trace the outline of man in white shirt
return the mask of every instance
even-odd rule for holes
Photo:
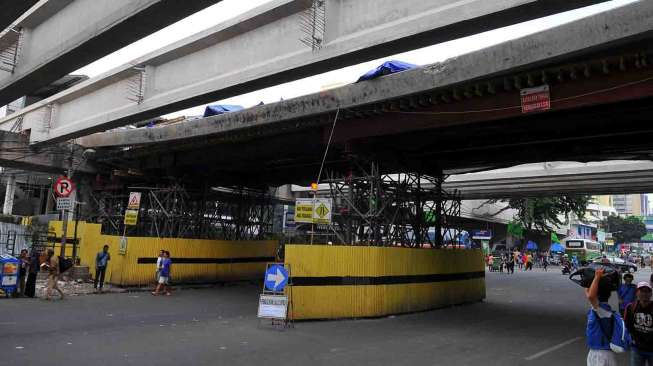
[[[163,266],[164,252],[165,252],[162,248],[157,259],[156,266],[156,270],[155,281],[158,285],[160,274],[160,272]]]

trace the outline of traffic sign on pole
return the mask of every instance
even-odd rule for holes
[[[62,176],[56,180],[54,187],[55,194],[59,197],[69,197],[75,189],[73,184],[72,179]]]
[[[56,201],[56,206],[57,210],[71,210],[73,207],[73,201],[71,197],[58,197]]]
[[[128,209],[133,210],[138,210],[140,207],[141,197],[141,193],[139,192],[130,192],[129,200],[128,205]]]

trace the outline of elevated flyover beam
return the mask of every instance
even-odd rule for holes
[[[557,195],[564,194],[573,195],[577,194],[588,195],[638,193],[647,193],[653,190],[653,161],[608,161],[595,163],[554,163],[530,164],[524,167],[516,167],[491,171],[450,176],[442,187],[448,191],[457,191],[463,199],[490,199]]]
[[[38,2],[38,0],[0,0],[0,32],[8,27],[17,19],[24,13]]]
[[[16,21],[11,28],[0,34],[0,105],[4,105],[46,85],[81,67],[208,6],[221,0],[172,1],[168,0],[42,0]],[[15,4],[31,2],[24,0],[11,0]],[[0,14],[4,14],[4,8],[0,7]]]
[[[359,62],[453,39],[487,30],[602,1],[598,0],[506,0],[497,1],[477,0],[392,1],[387,0],[274,0],[250,12],[148,55],[79,85],[0,121],[4,125],[11,125],[11,119],[24,117],[26,128],[31,129],[31,142],[53,142],[123,125],[198,104],[236,95],[350,65]]]
[[[642,1],[538,33],[467,54],[442,62],[384,77],[377,80],[349,85],[343,87],[267,105],[259,106],[242,111],[155,128],[110,131],[80,138],[80,144],[90,147],[144,145],[211,136],[228,136],[254,131],[258,133],[273,133],[285,123],[292,121],[293,127],[309,127],[320,122],[321,118],[330,121],[336,110],[360,107],[449,88],[476,80],[505,75],[533,66],[550,63],[622,44],[639,39],[650,38],[653,28],[653,2]],[[374,136],[378,131],[365,129],[366,136]],[[28,112],[36,115],[39,109]],[[438,123],[434,121],[431,126],[438,127]],[[343,128],[339,127],[335,138]]]
[[[0,166],[4,168],[11,168],[35,172],[39,172],[55,174],[65,174],[71,163],[74,170],[79,173],[97,173],[96,169],[93,164],[84,155],[84,149],[77,145],[73,145],[72,152],[69,144],[53,145],[38,150],[30,147],[28,136],[4,131],[0,131]]]

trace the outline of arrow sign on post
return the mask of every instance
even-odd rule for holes
[[[286,268],[278,264],[273,265],[269,266],[265,274],[265,288],[269,290],[269,291],[280,292],[284,289],[287,284],[289,276]]]

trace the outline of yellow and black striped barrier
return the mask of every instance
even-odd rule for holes
[[[90,272],[94,277],[95,267],[95,257],[105,244],[109,246],[111,260],[107,268],[106,278],[107,282],[121,286],[140,286],[152,284],[155,278],[155,266],[159,250],[167,250],[171,252],[172,260],[172,278],[175,283],[205,283],[226,281],[257,280],[262,279],[268,262],[274,262],[278,246],[278,241],[235,241],[171,238],[127,237],[127,247],[125,253],[120,253],[121,237],[101,234],[101,225],[80,222],[78,226],[79,254],[81,264],[89,266]],[[61,235],[61,221],[50,222],[50,228],[59,239]],[[67,256],[73,251],[70,243],[66,249]]]
[[[387,247],[322,246],[315,245],[286,245],[285,250],[285,261],[291,267],[291,284],[286,291],[292,302],[290,317],[295,320],[310,319],[327,319],[373,317],[420,311],[460,304],[482,301],[485,297],[485,272],[482,252],[478,250],[442,250]]]

